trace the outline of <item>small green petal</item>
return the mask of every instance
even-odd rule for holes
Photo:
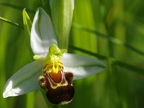
[[[28,93],[29,92],[33,91],[39,88],[38,82],[38,78],[41,74],[42,70],[41,71],[42,67],[42,66],[40,62],[36,61],[35,61],[31,63],[30,63],[23,67],[17,72],[9,79],[8,80],[5,85],[3,93],[3,97],[6,98],[12,96],[16,96]]]
[[[23,17],[23,21],[24,27],[26,34],[27,35],[30,37],[30,33],[32,24],[30,19],[26,11],[26,9],[23,9],[23,14],[22,12]]]
[[[66,53],[67,54],[64,54],[62,59],[64,66],[64,70],[67,72],[72,72],[74,75],[74,80],[75,80],[86,77],[90,76],[99,72],[105,69],[105,67],[106,67],[104,63],[99,60],[92,58],[84,56],[82,56],[74,54],[70,54]]]
[[[49,56],[53,54],[57,56],[62,56],[63,54],[64,53],[68,51],[65,49],[60,49],[54,44],[52,44],[49,48],[49,52],[48,56]],[[48,58],[50,57],[46,57]]]
[[[23,9],[22,16],[23,14],[23,21],[25,33],[26,41],[24,42],[27,42],[27,45],[30,53],[33,54],[31,49],[30,46],[30,37],[31,27],[32,25],[31,20],[26,11],[26,9]]]

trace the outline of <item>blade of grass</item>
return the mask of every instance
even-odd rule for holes
[[[122,61],[117,60],[114,58],[107,57],[102,55],[100,55],[96,53],[95,53],[85,50],[84,49],[69,45],[69,48],[75,50],[88,54],[98,58],[102,60],[105,60],[111,62],[111,63],[126,69],[133,71],[142,75],[144,75],[144,69],[142,69],[133,65],[126,63]]]
[[[1,20],[5,22],[18,27],[23,29],[24,27],[20,25],[19,24],[9,20],[2,17],[0,17],[0,21]]]
[[[95,26],[93,14],[92,10],[91,1],[87,0],[83,1],[83,2],[80,0],[76,1],[75,0],[75,5],[73,17],[73,22],[82,24],[83,26],[93,29],[95,29]],[[69,42],[74,45],[79,47],[81,46],[88,50],[96,51],[97,49],[97,37],[95,37],[95,34],[89,34],[91,33],[81,31],[76,28],[72,28],[72,35],[73,35],[70,40]],[[83,8],[84,7],[86,8]]]
[[[40,89],[42,95],[48,108],[53,108],[52,104],[50,103],[46,97],[45,92],[44,90]]]
[[[107,60],[107,57],[105,56],[100,55],[96,53],[91,52],[87,50],[85,50],[81,48],[75,46],[69,45],[69,49],[77,50],[78,51],[88,54],[92,56],[94,56],[102,60]]]
[[[117,45],[125,46],[127,48],[143,56],[144,56],[144,52],[141,51],[135,48],[128,44],[117,39],[107,35],[101,33],[95,30],[93,30],[89,29],[77,24],[73,24],[73,27],[75,27],[81,30],[82,30],[98,35],[96,36],[100,36],[100,37],[108,39],[108,40]]]
[[[18,6],[4,2],[0,2],[0,5],[8,7],[15,9],[20,10],[20,11],[24,9],[25,7]],[[29,9],[27,9],[29,12],[34,13],[36,11]]]
[[[133,65],[131,65],[127,63],[120,61],[116,60],[112,62],[118,66],[125,68],[129,70],[134,71],[137,73],[142,74],[140,75],[144,75],[144,69],[139,68]]]
[[[26,100],[26,108],[34,108],[34,104],[35,94],[36,93],[32,92],[28,94],[27,93]]]

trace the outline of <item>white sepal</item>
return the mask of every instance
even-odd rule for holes
[[[63,59],[63,63],[65,67],[64,68],[65,71],[72,72],[74,75],[74,80],[75,80],[86,77],[90,76],[99,72],[105,69],[105,67],[106,67],[104,63],[99,60],[97,60],[97,59],[84,56],[82,56],[74,54],[65,53],[63,56],[62,61]]]
[[[50,18],[46,12],[41,8],[38,8],[35,15],[32,25],[31,34],[31,46],[34,53],[36,55],[46,52],[48,52],[48,49],[51,44],[55,44],[57,45],[56,37],[55,34],[53,26]]]
[[[6,83],[4,87],[3,96],[5,98],[12,96],[16,96],[28,93],[29,92],[33,91],[39,88],[38,82],[38,78],[42,73],[42,64],[40,62],[36,61],[33,62],[28,64],[23,67],[19,70],[12,76],[9,79]]]

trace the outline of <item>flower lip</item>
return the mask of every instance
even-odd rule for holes
[[[41,87],[42,88],[46,91],[46,95],[48,99],[52,104],[57,104],[55,105],[62,104],[66,104],[70,102],[71,102],[72,98],[73,100],[74,92],[74,88],[72,84],[73,74],[69,72],[65,72],[61,71],[59,73],[61,74],[56,73],[58,74],[53,74],[53,76],[51,76],[51,73],[45,74],[44,75],[39,77],[39,83]],[[59,80],[56,78],[60,78]]]
[[[46,82],[48,90],[46,94],[47,97],[49,101],[53,104],[59,105],[66,104],[72,101],[72,100],[74,96],[74,91],[75,91],[73,86],[72,84],[73,74],[69,72],[62,72],[62,76],[63,82],[61,79],[61,86],[59,86],[55,88],[52,87],[50,83],[51,83],[50,80],[47,79],[48,77],[46,78],[47,80]],[[56,83],[54,82],[52,83],[58,84],[60,83]]]
[[[61,86],[55,89],[49,90],[47,91],[46,95],[49,101],[53,104],[66,104],[72,101],[74,94],[74,87],[70,84],[66,85],[68,86]]]

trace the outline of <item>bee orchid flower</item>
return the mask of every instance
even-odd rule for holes
[[[4,87],[3,96],[5,98],[13,96],[17,96],[22,95],[35,90],[40,89],[40,87],[46,91],[46,95],[49,101],[53,104],[64,104],[68,103],[73,99],[74,93],[74,88],[72,83],[74,79],[75,80],[80,79],[97,73],[105,69],[105,64],[99,60],[94,59],[89,57],[72,54],[66,52],[66,49],[59,49],[52,22],[48,14],[41,8],[39,8],[36,12],[34,19],[32,24],[30,41],[32,50],[35,55],[34,56],[35,61],[32,62],[26,65],[19,70],[13,75],[9,78]]]

